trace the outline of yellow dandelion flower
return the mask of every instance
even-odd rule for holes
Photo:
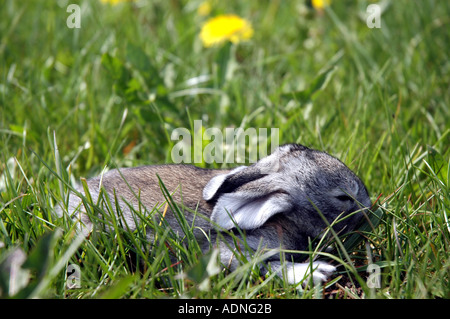
[[[325,7],[330,5],[331,1],[332,0],[312,0],[312,2],[311,2],[314,8],[320,10],[324,9]]]
[[[230,41],[233,43],[238,43],[242,41],[250,39],[253,35],[253,29],[250,23],[246,20],[239,17],[240,16],[229,14],[231,15],[222,15],[209,19],[203,26],[200,33],[200,37],[205,47],[210,47],[214,45],[220,44],[226,41]]]
[[[118,4],[124,2],[131,2],[135,0],[101,0],[99,1],[105,4],[117,5]]]
[[[211,7],[211,3],[208,1],[203,1],[199,6],[197,10],[197,14],[200,16],[208,16],[210,13],[212,9]]]

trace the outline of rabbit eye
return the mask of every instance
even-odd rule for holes
[[[348,195],[344,194],[336,196],[336,200],[337,199],[341,201],[353,201],[353,198]]]

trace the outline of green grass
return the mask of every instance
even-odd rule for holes
[[[82,7],[81,29],[69,29],[66,25],[68,3],[61,1],[5,1],[0,5],[0,296],[66,298],[160,298],[165,297],[236,298],[356,298],[450,298],[450,184],[449,31],[450,5],[448,1],[382,1],[387,5],[381,17],[381,29],[369,29],[362,17],[370,1],[335,1],[322,14],[306,6],[304,1],[212,1],[212,14],[235,13],[251,21],[255,32],[249,42],[204,49],[198,37],[204,19],[195,11],[202,1],[148,1],[110,6],[94,1],[72,1]],[[143,229],[132,234],[115,226],[112,235],[100,233],[85,241],[78,239],[69,222],[52,216],[53,208],[79,178],[98,175],[104,167],[129,166],[171,162],[170,152],[176,142],[170,139],[171,132],[178,127],[192,128],[196,119],[202,119],[204,127],[280,128],[280,143],[296,142],[326,151],[340,158],[364,180],[373,200],[384,206],[384,214],[379,226],[364,233],[366,240],[348,250],[339,250],[334,260],[347,265],[324,292],[313,288],[298,290],[283,283],[278,277],[261,277],[251,262],[231,274],[220,273],[209,276],[204,268],[209,259],[201,257],[193,238],[184,239],[195,248],[188,249],[171,230],[148,221],[158,234],[152,250],[145,243]],[[10,259],[22,251],[28,259],[15,279],[21,288],[10,295],[5,285],[9,274],[4,268]],[[69,264],[81,265],[81,289],[66,289],[66,269]],[[381,288],[371,289],[365,284],[369,261],[381,267]],[[137,272],[128,264],[129,254],[134,249],[134,260],[144,261]],[[107,211],[93,209],[93,213],[115,222]],[[182,261],[174,265],[168,257],[170,249]],[[207,75],[203,82],[192,86],[188,80]],[[176,276],[182,269],[188,275],[184,279]],[[209,277],[206,290],[199,282]],[[222,165],[201,163],[206,167],[218,167]]]

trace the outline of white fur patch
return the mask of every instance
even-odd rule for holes
[[[312,269],[310,263],[287,263],[283,269],[280,262],[271,262],[272,271],[276,272],[279,277],[285,278],[288,283],[294,285],[303,282],[303,284],[306,284],[310,275],[312,274],[314,284],[319,284],[327,280],[332,273],[336,271],[336,267],[333,266],[324,262],[312,262]]]

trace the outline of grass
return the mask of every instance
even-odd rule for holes
[[[449,222],[450,200],[450,116],[449,99],[450,67],[448,56],[450,4],[446,1],[382,1],[381,28],[368,29],[363,16],[370,1],[334,1],[329,8],[319,11],[307,6],[305,1],[273,2],[212,1],[212,16],[223,13],[234,13],[251,21],[255,33],[249,42],[204,49],[198,35],[205,19],[196,13],[201,1],[142,1],[111,6],[95,1],[71,1],[81,5],[81,29],[67,28],[67,4],[63,1],[4,1],[0,2],[0,296],[5,297],[90,298],[163,298],[168,297],[231,298],[450,298],[450,226]],[[115,230],[109,235],[100,232],[88,240],[78,239],[69,221],[52,216],[56,203],[64,199],[70,187],[82,177],[96,176],[106,167],[117,167],[171,162],[172,130],[180,127],[193,128],[193,120],[202,119],[204,127],[280,128],[280,143],[296,142],[329,152],[342,160],[362,178],[375,201],[383,206],[384,213],[379,226],[364,232],[365,240],[352,248],[338,250],[334,258],[341,271],[323,290],[309,287],[300,290],[287,286],[278,277],[262,277],[251,262],[231,274],[209,274],[204,266],[214,261],[214,256],[201,257],[198,249],[188,248],[184,243],[196,244],[193,238],[181,239],[164,226],[148,221],[158,235],[152,250],[145,243],[143,229],[130,233],[120,228],[110,212],[93,207],[92,213],[109,221]],[[81,287],[73,290],[66,287],[68,264],[80,265]],[[381,288],[371,288],[366,284],[369,274],[365,271],[370,263],[380,266]],[[8,281],[7,261],[25,260],[13,281]],[[169,251],[176,254],[181,262],[174,264],[169,258]],[[130,266],[130,251],[139,268],[138,272]],[[223,165],[203,163],[199,166],[218,167]],[[176,277],[182,269],[186,277]]]

